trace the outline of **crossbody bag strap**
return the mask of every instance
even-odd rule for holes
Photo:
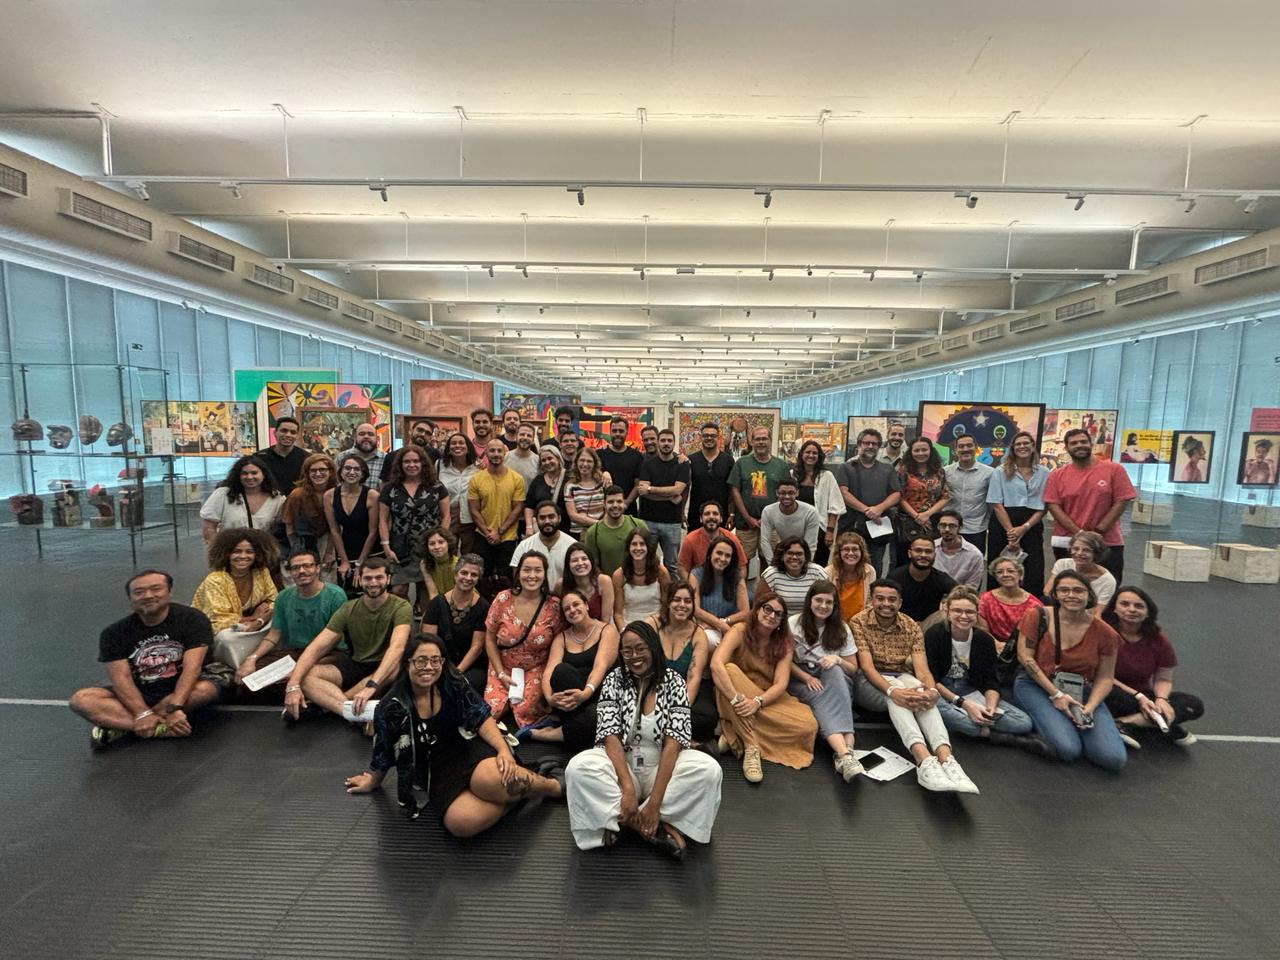
[[[1059,608],[1056,604],[1053,609],[1055,650],[1055,674],[1059,672],[1061,663],[1062,653]]]
[[[527,639],[537,621],[541,611],[547,600],[547,596],[543,595],[536,610],[520,637],[515,643],[502,649],[511,650],[523,644]]]

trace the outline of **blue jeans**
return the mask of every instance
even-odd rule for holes
[[[1032,719],[1029,715],[1001,698],[998,705],[1005,713],[989,729],[1002,733],[1017,735],[1028,735],[1033,729]],[[977,737],[981,735],[984,728],[973,721],[961,707],[941,700],[937,707],[948,730],[954,731],[970,737]],[[949,690],[962,696],[978,689],[967,681],[948,677],[941,681]]]
[[[1110,712],[1105,703],[1100,703],[1094,713],[1094,726],[1087,730],[1078,729],[1070,718],[1055,707],[1041,686],[1020,670],[1015,677],[1014,696],[1018,703],[1031,717],[1036,731],[1054,747],[1060,759],[1069,762],[1079,759],[1082,754],[1093,763],[1109,771],[1118,772],[1124,767],[1127,760],[1126,747],[1120,736]],[[1087,701],[1091,687],[1086,683],[1084,695]]]
[[[648,528],[656,538],[663,554],[663,562],[673,579],[677,573],[677,559],[684,530],[680,523],[664,523],[649,521],[645,521]]]

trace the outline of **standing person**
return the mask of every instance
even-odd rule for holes
[[[771,454],[772,439],[769,428],[761,426],[751,431],[751,457],[744,456],[735,463],[727,479],[736,518],[736,533],[750,561],[754,561],[758,556],[765,562],[761,551],[760,518],[765,507],[776,500],[776,489],[779,481],[791,474],[785,461]]]
[[[950,496],[949,508],[957,511],[962,519],[961,536],[979,550],[985,558],[991,509],[988,502],[989,488],[995,469],[991,466],[977,461],[977,443],[972,436],[964,435],[956,439],[954,446],[957,459],[945,467],[944,472]],[[980,584],[973,589],[982,589]]]
[[[614,620],[620,633],[628,622],[644,619],[658,612],[662,594],[670,580],[670,576],[660,562],[656,539],[645,530],[636,529],[624,539],[625,562],[612,574],[615,600]]]
[[[877,459],[896,468],[903,458],[906,435],[905,426],[899,421],[890,421],[887,426],[887,435],[884,439],[883,448],[877,451]]]
[[[356,456],[364,462],[368,477],[380,478],[386,456],[379,448],[379,442],[376,427],[371,423],[363,423],[356,426],[353,435],[351,447],[339,453],[335,459],[340,465],[348,456]]]
[[[826,569],[827,578],[836,586],[839,603],[841,620],[846,623],[865,607],[869,594],[870,583],[877,578],[877,573],[868,561],[868,551],[866,543],[860,535],[848,530],[837,537],[830,563]]]
[[[947,506],[950,497],[940,457],[932,442],[924,438],[918,438],[910,444],[907,456],[898,467],[902,480],[902,493],[899,506],[896,543],[900,558],[904,558],[911,539],[921,535],[934,539],[933,521],[937,513]],[[899,566],[906,560],[900,559]]]
[[[1065,571],[1057,576],[1050,591],[1050,609],[1030,610],[1019,624],[1018,659],[1021,668],[1014,681],[1014,697],[1020,707],[1032,717],[1036,732],[1047,740],[1061,760],[1071,763],[1083,756],[1107,771],[1119,772],[1127,762],[1125,745],[1105,702],[1113,686],[1119,639],[1114,630],[1090,612],[1096,601],[1089,583],[1075,571]],[[1071,690],[1061,689],[1070,681]]]
[[[711,674],[717,690],[717,706],[721,721],[720,749],[741,757],[743,776],[750,784],[763,781],[762,759],[801,770],[812,764],[814,739],[819,728],[812,712],[787,691],[794,643],[788,627],[786,604],[777,595],[767,591],[757,597],[746,621],[733,627],[716,648],[711,660]]]
[[[221,529],[247,527],[272,532],[287,498],[278,491],[273,477],[262,460],[254,455],[237,459],[222,482],[213,491],[201,507],[200,514],[203,540],[208,544]]]
[[[507,409],[502,412],[501,417],[502,432],[499,436],[509,450],[515,450],[519,445],[519,429],[522,423],[519,410]],[[532,424],[529,429],[533,430]]]
[[[485,408],[478,408],[470,412],[470,420],[472,429],[473,445],[477,456],[484,456],[489,442],[495,440],[502,441],[493,435],[493,412]],[[505,444],[503,444],[504,457],[507,449]]]
[[[632,533],[638,530],[647,534],[648,528],[644,521],[626,514],[626,499],[621,487],[611,485],[604,488],[604,517],[587,527],[581,536],[581,541],[591,554],[601,572],[609,576],[622,566],[626,558],[625,544]]]
[[[824,521],[813,506],[799,500],[799,483],[793,478],[788,476],[779,480],[776,486],[777,501],[766,506],[760,514],[760,548],[762,555],[772,556],[779,542],[790,537],[797,537],[804,540],[810,551],[810,555],[816,557]]]
[[[583,443],[577,433],[570,429],[561,433],[557,439],[559,443],[555,444],[561,452],[566,470],[570,469],[575,462],[577,455],[583,447]]]
[[[702,565],[705,560],[710,544],[718,538],[723,538],[732,544],[737,554],[738,565],[745,570],[747,563],[747,558],[737,537],[730,531],[723,529],[721,507],[717,502],[709,501],[702,505],[701,526],[691,529],[682,542],[677,561],[677,572],[679,580],[687,580],[691,572]]]
[[[506,447],[498,440],[493,440],[485,451],[485,468],[474,475],[469,482],[467,496],[470,513],[476,528],[475,549],[483,560],[492,580],[488,592],[495,593],[506,580],[511,556],[516,544],[518,518],[523,508],[525,489],[523,478],[505,465]]]
[[[446,439],[437,478],[446,488],[449,494],[450,512],[448,523],[450,530],[458,540],[462,552],[469,552],[474,549],[475,525],[471,515],[468,499],[468,489],[471,478],[482,468],[477,464],[476,453],[470,441],[462,433],[453,433]]]
[[[492,601],[486,620],[485,646],[489,668],[484,697],[495,717],[502,721],[509,711],[522,733],[547,717],[551,707],[543,696],[542,676],[555,635],[564,629],[559,598],[550,594],[545,557],[535,552],[524,555],[517,569],[511,589],[502,590]],[[522,699],[514,703],[509,697],[515,680],[512,670],[523,670]]]
[[[272,575],[277,570],[280,560],[275,540],[264,531],[248,529],[229,529],[220,532],[210,544],[208,550],[209,572],[197,587],[191,605],[208,617],[214,632],[210,658],[236,669],[266,634],[273,615],[274,602],[278,591]]]
[[[925,627],[940,617],[940,606],[943,599],[957,584],[951,577],[934,568],[935,548],[932,540],[925,534],[912,539],[907,547],[908,563],[891,571],[887,579],[894,581],[899,587],[899,607],[902,613]]]
[[[692,739],[695,744],[709,743],[714,737],[718,718],[713,685],[703,683],[703,675],[709,663],[710,649],[706,633],[695,618],[694,588],[686,582],[672,582],[664,595],[663,603],[657,614],[646,621],[656,629],[660,639],[667,667],[676,672],[685,680],[692,716]]]
[[[533,426],[528,424],[521,424],[517,436],[516,446],[507,453],[505,462],[507,466],[519,473],[525,481],[527,488],[539,474],[539,458],[535,448],[536,440]]]
[[[821,580],[811,587],[800,612],[790,617],[789,628],[795,643],[790,670],[789,692],[813,711],[819,733],[832,749],[835,770],[847,784],[866,771],[853,755],[854,737],[852,694],[854,678],[858,673],[857,651],[850,628],[840,619],[835,586]]]
[[[627,512],[634,515],[636,511],[635,503],[638,493],[636,485],[640,477],[640,470],[644,457],[639,451],[627,445],[626,440],[630,425],[626,418],[620,415],[616,415],[611,418],[609,425],[609,443],[605,448],[598,450],[602,470],[609,473],[614,484],[622,488],[626,498]]]
[[[595,740],[598,692],[606,674],[615,666],[618,655],[618,634],[612,623],[603,622],[591,616],[586,598],[573,589],[561,596],[562,631],[555,636],[542,677],[543,696],[551,705],[553,714],[559,722],[559,727],[548,726],[531,730],[532,739],[545,742],[561,742],[570,753],[577,753],[592,746]]]
[[[381,544],[391,573],[390,590],[399,597],[408,597],[410,585],[418,585],[417,607],[423,607],[426,601],[421,572],[423,539],[427,531],[442,524],[450,515],[450,500],[447,489],[438,480],[429,458],[418,447],[409,447],[402,451],[392,465],[386,482],[380,491],[379,510],[379,524]]]
[[[564,454],[566,463],[572,462],[569,451],[564,450],[563,441],[566,435],[571,435],[576,443],[578,438],[574,428],[578,413],[574,407],[566,405],[556,407],[553,413],[555,436],[542,442],[559,446]]]
[[[1025,583],[1038,586],[1044,581],[1044,549],[1042,520],[1045,512],[1044,492],[1050,471],[1038,462],[1035,437],[1027,431],[1019,431],[1013,437],[1009,452],[998,469],[992,474],[987,497],[1001,530],[992,532],[989,542],[988,556],[993,559],[1003,554],[1016,556],[1020,553],[1024,554]]]
[[[1017,624],[1028,611],[1043,606],[1039,597],[1023,589],[1024,568],[1021,562],[1014,557],[998,557],[990,565],[990,572],[997,585],[995,589],[982,593],[979,603],[979,615],[1001,650],[1009,640],[1016,641]]]
[[[641,431],[641,440],[643,451],[643,456],[646,458],[651,457],[656,455],[658,451],[658,428],[651,425],[645,425]]]
[[[1046,483],[1043,498],[1054,520],[1056,535],[1071,536],[1084,529],[1100,534],[1109,554],[1103,563],[1118,583],[1122,580],[1124,565],[1124,539],[1119,520],[1137,493],[1120,463],[1094,458],[1092,441],[1086,430],[1075,428],[1066,433],[1063,443],[1072,461],[1052,471]],[[1054,556],[1059,559],[1067,556],[1068,550],[1054,547]]]
[[[901,480],[894,466],[876,459],[882,440],[878,431],[869,428],[861,431],[857,439],[857,456],[836,468],[836,477],[841,496],[847,508],[846,512],[839,520],[839,531],[857,533],[868,545],[868,560],[878,577],[882,574],[887,549],[893,539],[893,534],[889,532],[873,537],[867,527],[868,521],[877,522],[892,518],[894,509],[901,497]]]
[[[798,485],[798,498],[800,502],[814,507],[823,525],[821,535],[815,547],[814,561],[825,566],[829,558],[839,520],[847,511],[835,474],[824,467],[826,453],[815,440],[806,440],[801,446],[792,470]]]
[[[1105,566],[1108,549],[1099,535],[1091,530],[1082,530],[1072,536],[1068,546],[1069,556],[1055,561],[1042,593],[1048,597],[1053,580],[1063,571],[1070,570],[1079,574],[1089,583],[1098,607],[1106,605],[1117,590],[1116,580]]]
[[[526,529],[532,530],[535,525],[534,511],[538,504],[544,501],[552,501],[561,515],[560,528],[565,533],[569,532],[571,523],[564,501],[564,487],[566,476],[562,452],[559,447],[552,444],[543,444],[538,451],[539,465],[539,473],[527,486],[523,509]]]
[[[707,631],[709,643],[716,645],[733,625],[746,619],[750,609],[750,604],[744,571],[746,566],[740,562],[740,551],[724,536],[712,541],[703,564],[689,573],[688,580],[694,591],[695,603],[695,615]]]
[[[560,530],[560,514],[553,502],[546,500],[537,505],[535,513],[536,531],[518,543],[513,553],[510,565],[514,569],[525,554],[536,551],[547,558],[549,567],[548,578],[553,585],[559,582],[564,574],[564,566],[568,549],[577,542],[574,538]]]
[[[959,511],[949,508],[937,513],[934,523],[939,536],[934,542],[935,552],[934,569],[949,576],[959,584],[966,586],[976,592],[983,588],[986,578],[986,562],[982,551],[969,539],[962,536],[963,521]]]
[[[326,562],[326,553],[331,557],[332,545],[327,542],[328,526],[324,505],[330,490],[336,486],[336,468],[333,460],[326,454],[318,453],[306,457],[298,483],[287,497],[282,513],[289,545],[289,556],[298,551],[312,552]]]
[[[274,430],[275,442],[270,446],[259,450],[254,454],[261,462],[272,476],[276,490],[286,493],[294,488],[308,454],[296,445],[300,434],[299,421],[290,415],[277,419]]]
[[[488,665],[485,649],[485,623],[490,604],[475,589],[484,574],[484,563],[476,554],[464,554],[459,557],[454,570],[454,583],[450,589],[433,597],[428,603],[421,625],[421,635],[439,638],[449,662],[459,671],[478,694],[482,695],[487,677]]]
[[[709,502],[718,504],[722,527],[728,528],[731,508],[728,480],[734,465],[734,459],[729,453],[720,449],[720,430],[716,423],[708,420],[699,427],[700,447],[689,457],[691,474],[688,504],[688,527],[691,533],[699,524],[704,506]]]
[[[336,554],[338,583],[346,589],[353,590],[356,571],[374,551],[378,538],[379,492],[366,485],[371,475],[367,460],[355,454],[346,454],[338,461],[338,483],[324,501],[325,518]]]
[[[604,517],[605,488],[610,486],[601,469],[599,458],[594,449],[585,447],[578,451],[572,465],[568,467],[564,492],[565,506],[571,520],[570,532],[579,538],[587,528]]]
[[[917,623],[900,611],[901,593],[897,582],[882,578],[871,584],[870,605],[848,623],[856,643],[860,674],[855,678],[854,703],[867,710],[887,712],[904,746],[908,749],[917,768],[917,781],[926,791],[976,793],[980,792],[953,757],[948,732],[936,706],[940,698],[927,662],[922,633]]]
[[[804,600],[813,583],[827,579],[825,569],[812,562],[808,544],[800,538],[792,536],[783,540],[775,548],[771,564],[762,571],[757,583],[757,596],[766,591],[776,593],[787,603],[789,609],[802,609]]]
[[[591,617],[607,623],[614,623],[614,597],[612,576],[604,573],[599,570],[590,551],[579,542],[569,546],[565,553],[563,578],[553,586],[553,592],[562,597],[567,590],[576,590],[586,599]]]
[[[640,466],[636,487],[639,517],[644,521],[658,541],[668,573],[673,576],[677,573],[677,562],[683,530],[681,505],[690,481],[691,472],[689,464],[678,462],[675,451],[675,433],[666,427],[658,432],[658,449],[656,455],[644,459]]]
[[[144,738],[189,736],[193,731],[188,715],[213,702],[221,691],[216,677],[203,671],[204,658],[213,639],[209,619],[200,611],[171,601],[173,577],[165,571],[150,569],[135,574],[126,581],[125,588],[133,613],[103,629],[99,642],[99,662],[105,664],[109,685],[79,689],[69,700],[70,709],[91,723],[90,744],[100,750],[129,733]]]

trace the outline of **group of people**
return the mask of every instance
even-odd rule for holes
[[[1068,433],[1073,462],[1046,476],[1031,436],[1019,433],[999,467],[976,464],[972,442],[961,437],[953,464],[942,470],[933,444],[916,439],[894,465],[874,429],[858,436],[858,456],[831,472],[817,443],[805,443],[791,465],[772,455],[768,429],[751,433],[751,452],[735,460],[721,452],[716,424],[703,424],[699,450],[680,454],[671,430],[647,430],[646,453],[626,446],[627,421],[616,417],[603,451],[580,446],[568,420],[537,449],[529,429],[504,417],[502,436],[450,436],[436,449],[428,429],[385,458],[368,423],[337,460],[292,449],[297,425],[278,421],[274,446],[239,461],[202,509],[211,567],[188,606],[172,602],[172,576],[152,569],[132,576],[126,587],[133,613],[103,630],[99,651],[110,685],[77,691],[70,706],[92,723],[91,742],[190,735],[192,712],[285,656],[282,704],[289,721],[324,712],[346,716],[374,738],[370,769],[347,780],[351,793],[374,790],[394,765],[400,804],[414,817],[430,804],[450,831],[464,837],[484,830],[524,798],[565,797],[579,847],[609,846],[627,828],[677,858],[712,835],[723,772],[713,753],[734,754],[751,784],[764,779],[764,763],[807,768],[820,736],[846,783],[864,772],[855,744],[855,715],[887,714],[927,791],[978,793],[952,752],[953,736],[1119,769],[1152,727],[1186,744],[1201,701],[1172,687],[1175,657],[1149,594],[1120,582],[1118,519],[1133,489]],[[1070,548],[1044,580],[1041,521],[1046,508],[1071,536]],[[529,769],[517,762],[520,742],[554,742],[568,759]],[[899,566],[881,569],[890,543]],[[987,537],[993,516],[1005,535]]]

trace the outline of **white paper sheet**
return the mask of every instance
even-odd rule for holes
[[[887,747],[882,746],[870,751],[860,750],[854,750],[854,757],[860,761],[870,753],[883,758],[883,762],[873,769],[869,769],[865,774],[866,778],[882,782],[888,782],[906,773],[914,772],[916,766]]]
[[[1070,546],[1071,538],[1070,536],[1062,536],[1056,535],[1051,537],[1051,547],[1055,549],[1069,550]]]
[[[366,702],[364,711],[359,714],[355,714],[353,708],[354,701],[348,700],[344,701],[342,711],[342,715],[344,719],[350,722],[371,722],[374,718],[374,712],[380,700],[374,699]]]
[[[256,692],[274,683],[287,678],[294,670],[296,663],[292,656],[287,656],[246,676],[244,682],[246,687],[252,691]]]
[[[875,540],[892,535],[893,531],[892,522],[887,518],[883,517],[876,520],[866,520],[869,539]]]
[[[981,707],[986,707],[986,697],[982,691],[974,690],[966,694],[963,699],[970,701]],[[994,714],[998,717],[1003,715],[1005,711],[1003,709],[997,708]]]

